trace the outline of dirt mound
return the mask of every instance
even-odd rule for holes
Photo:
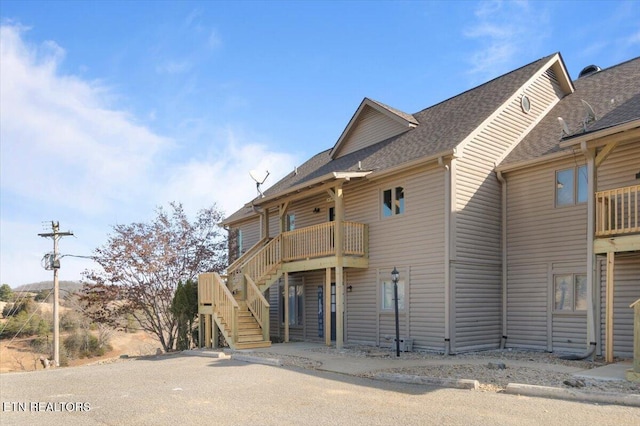
[[[75,366],[95,363],[119,357],[122,355],[136,356],[149,355],[155,354],[158,347],[161,345],[145,332],[140,331],[135,333],[115,332],[110,339],[110,343],[113,349],[101,357],[86,358],[70,360],[68,365]],[[4,340],[0,341],[0,373],[20,371],[30,371],[44,369],[39,359],[42,354],[34,352],[30,345],[33,338],[22,338],[24,339]]]

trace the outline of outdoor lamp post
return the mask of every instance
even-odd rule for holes
[[[399,327],[399,320],[398,297],[398,287],[399,275],[400,275],[395,266],[391,273],[392,279],[394,286],[394,299],[395,319],[396,341],[396,356],[399,357],[400,355],[400,350]]]

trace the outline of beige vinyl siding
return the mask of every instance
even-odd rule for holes
[[[270,287],[265,295],[270,305],[269,317],[270,333],[272,342],[281,342],[284,335],[282,331],[280,318],[282,317],[279,309],[284,309],[280,304],[279,290],[280,280]]]
[[[621,357],[633,357],[633,309],[628,306],[640,298],[640,254],[618,253],[615,258],[614,264],[615,268],[614,279],[614,329],[613,338],[614,356]],[[601,349],[604,354],[606,350],[605,344],[606,340],[606,259],[603,255],[600,259],[600,321]]]
[[[390,273],[394,266],[398,268],[410,294],[405,312],[401,315],[401,336],[414,338],[415,348],[443,349],[444,343],[444,263],[444,169],[433,165],[379,181],[356,183],[345,185],[345,220],[367,223],[369,227],[369,268],[365,270],[347,269],[347,285],[353,285],[353,291],[347,294],[346,320],[348,341],[385,345],[389,343],[384,337],[390,334],[395,335],[395,322],[392,315],[380,312],[380,292],[381,281],[390,280]],[[381,191],[401,185],[405,192],[405,213],[392,217],[381,217]]]
[[[452,347],[454,351],[492,348],[499,346],[501,334],[501,268],[489,265],[470,264],[457,264],[455,270],[455,286],[454,295],[456,307],[455,341],[452,340]]]
[[[584,343],[586,328],[572,327],[566,323],[556,321],[557,315],[551,314],[553,273],[565,273],[586,274],[587,245],[586,240],[587,203],[555,208],[555,171],[584,165],[584,157],[576,153],[576,157],[512,172],[506,176],[508,187],[507,218],[507,346],[533,348],[544,350],[555,350],[554,344],[561,340]],[[548,341],[548,337],[556,332],[558,336]]]
[[[586,314],[553,314],[552,327],[553,331],[552,336],[552,347],[554,352],[564,352],[583,353],[587,345],[587,327]]]
[[[598,169],[598,173],[597,180],[598,190],[604,190],[640,184],[640,180],[636,179],[635,175],[640,171],[640,141],[636,141],[617,146]]]
[[[347,341],[353,343],[358,343],[375,345],[378,341],[378,332],[377,323],[378,319],[377,290],[377,278],[376,269],[349,269],[347,272],[346,286],[352,285],[352,291],[346,294],[346,332],[345,336]]]
[[[305,332],[304,341],[312,341],[325,342],[324,337],[320,337],[318,331],[318,314],[319,310],[318,299],[318,287],[323,287],[323,296],[325,291],[325,281],[326,279],[325,270],[320,270],[306,273],[304,274],[305,290],[305,315],[304,319],[305,323]],[[322,302],[324,305],[324,300]]]
[[[547,324],[549,299],[547,295],[548,283],[548,265],[545,263],[510,265],[508,278],[507,309],[507,347],[542,349],[547,348],[547,340],[548,328]]]
[[[410,328],[407,336],[414,339],[414,345],[418,348],[432,350],[442,350],[444,343],[444,318],[445,314],[444,303],[444,271],[443,262],[438,263],[424,263],[413,265],[411,269],[410,308]]]
[[[400,123],[390,118],[368,106],[366,106],[358,118],[358,120],[350,132],[336,156],[336,158],[343,156],[387,139],[408,130],[408,127],[404,126]]]
[[[457,160],[455,180],[456,211],[454,217],[455,240],[454,255],[454,308],[455,327],[452,343],[452,350],[466,350],[485,347],[495,347],[500,343],[501,329],[500,307],[502,295],[501,270],[502,253],[501,242],[501,187],[493,171],[496,163],[532,128],[539,116],[558,102],[560,90],[550,69],[522,91],[531,99],[531,109],[527,114],[521,110],[520,96],[516,96],[494,119],[480,130],[463,148],[463,156]]]
[[[260,239],[260,222],[258,216],[254,219],[237,224],[235,229],[242,231],[242,251],[243,253],[247,251],[257,243]]]

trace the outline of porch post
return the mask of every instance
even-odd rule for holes
[[[615,252],[607,252],[606,284],[606,353],[605,362],[613,362],[614,355],[613,347],[614,341],[613,337],[614,327],[614,286]]]
[[[204,315],[199,313],[198,318],[198,347],[200,348],[204,348],[205,337],[204,326]]]
[[[212,348],[216,349],[219,348],[219,336],[220,330],[213,320],[213,318],[211,315],[211,344]]]
[[[285,343],[289,342],[289,312],[290,308],[289,303],[289,276],[288,272],[284,272],[284,310],[285,314],[284,325],[284,341]]]
[[[211,341],[212,327],[212,315],[210,314],[206,314],[205,317],[205,347],[207,348],[211,348],[212,340]]]
[[[332,274],[330,266],[329,268],[326,268],[325,290],[324,293],[324,330],[325,342],[327,346],[331,346],[331,278]]]
[[[344,280],[343,268],[344,236],[344,204],[342,184],[341,184],[335,188],[335,229],[336,273],[336,349],[342,349],[344,341]]]

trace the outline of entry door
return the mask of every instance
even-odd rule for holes
[[[318,286],[318,335],[320,338],[324,337],[324,286]],[[331,301],[330,305],[331,313],[331,340],[335,342],[336,336],[336,287],[335,283],[331,283]]]

